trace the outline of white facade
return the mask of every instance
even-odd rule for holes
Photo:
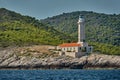
[[[62,51],[67,52],[78,52],[78,47],[77,46],[75,47],[62,47]]]
[[[83,46],[75,46],[73,47],[61,47],[60,55],[65,55],[74,57],[78,57],[78,58],[87,54],[92,53],[92,48],[93,50],[92,46],[85,46],[87,47]]]

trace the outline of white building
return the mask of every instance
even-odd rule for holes
[[[78,58],[82,56],[92,52],[93,48],[92,46],[88,46],[88,44],[89,43],[85,42],[85,21],[83,17],[79,16],[78,23],[78,42],[76,43],[65,43],[61,44],[57,47],[60,51],[59,54],[61,55],[65,55],[74,57],[78,57]]]

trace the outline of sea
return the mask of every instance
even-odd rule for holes
[[[57,70],[0,70],[0,80],[120,80],[120,70],[118,69],[102,70],[89,70],[73,69],[61,70],[57,69],[59,70],[55,69]]]

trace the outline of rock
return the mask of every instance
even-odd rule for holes
[[[89,66],[87,67],[104,67],[102,68],[111,67],[120,68],[120,56],[107,55],[99,54],[93,54],[89,56],[87,60],[88,61],[87,65]]]
[[[86,56],[84,56],[80,58],[75,58],[64,56],[51,57],[43,58],[38,58],[35,56],[26,56],[22,55],[24,56],[19,56],[15,53],[13,49],[7,49],[9,50],[4,50],[0,51],[0,69],[7,69],[5,68],[10,69],[35,69],[39,68],[50,69],[56,69],[56,68],[58,69],[63,68],[76,69],[93,68],[120,68],[120,56],[107,55],[101,54],[93,54]],[[34,51],[33,52],[34,54]]]

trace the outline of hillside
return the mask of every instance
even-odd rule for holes
[[[24,16],[18,13],[8,10],[4,8],[0,8],[0,47],[19,46],[24,46],[45,44],[50,45],[57,45],[64,42],[76,42],[77,40],[77,22],[79,14],[84,14],[86,20],[86,32],[87,40],[91,46],[92,44],[94,48],[94,52],[98,52],[106,54],[115,55],[120,55],[120,48],[119,43],[120,45],[120,39],[119,34],[120,36],[119,29],[120,29],[119,24],[119,19],[118,21],[119,15],[113,15],[99,14],[100,17],[100,15],[111,16],[117,16],[115,22],[113,19],[114,25],[115,25],[116,22],[116,26],[107,26],[105,25],[103,27],[103,23],[102,21],[100,22],[96,20],[95,16],[98,16],[98,13],[89,12],[81,12],[65,13],[61,15],[52,17],[53,18],[49,18],[40,21],[32,17],[28,16]],[[100,18],[97,19],[101,19],[101,16]],[[104,23],[106,24],[106,22]],[[86,16],[85,14],[86,13]],[[111,17],[110,18],[111,20]],[[97,23],[98,22],[100,23]]]
[[[46,19],[40,21],[54,27],[56,29],[62,32],[69,34],[74,37],[74,41],[77,41],[77,26],[78,28],[77,24],[78,18],[79,15],[83,15],[85,19],[86,25],[85,24],[86,28],[86,37],[87,39],[85,40],[95,42],[106,43],[114,45],[120,46],[120,13],[119,15],[113,14],[108,14],[98,13],[86,11],[76,11],[78,12],[64,13],[60,15],[55,16],[46,18]]]
[[[0,47],[15,46],[31,45],[36,44],[47,44],[56,45],[64,42],[69,41],[70,38],[67,38],[68,37],[70,37],[54,29],[53,28],[39,22],[39,20],[37,20],[34,18],[28,16],[24,16],[18,13],[8,10],[4,8],[0,8]],[[68,39],[65,40],[65,37],[66,38]]]
[[[77,42],[77,27],[78,27],[77,23],[79,15],[83,15],[85,19],[85,28],[86,36],[86,40],[91,46],[92,44],[94,48],[94,52],[106,54],[110,54],[115,55],[113,54],[120,55],[120,13],[119,15],[113,14],[107,14],[99,13],[84,11],[76,11],[78,12],[64,13],[63,14],[51,17],[49,17],[43,20],[41,20],[41,22],[51,26],[56,29],[67,34],[68,34],[73,37],[71,41],[72,42]]]

